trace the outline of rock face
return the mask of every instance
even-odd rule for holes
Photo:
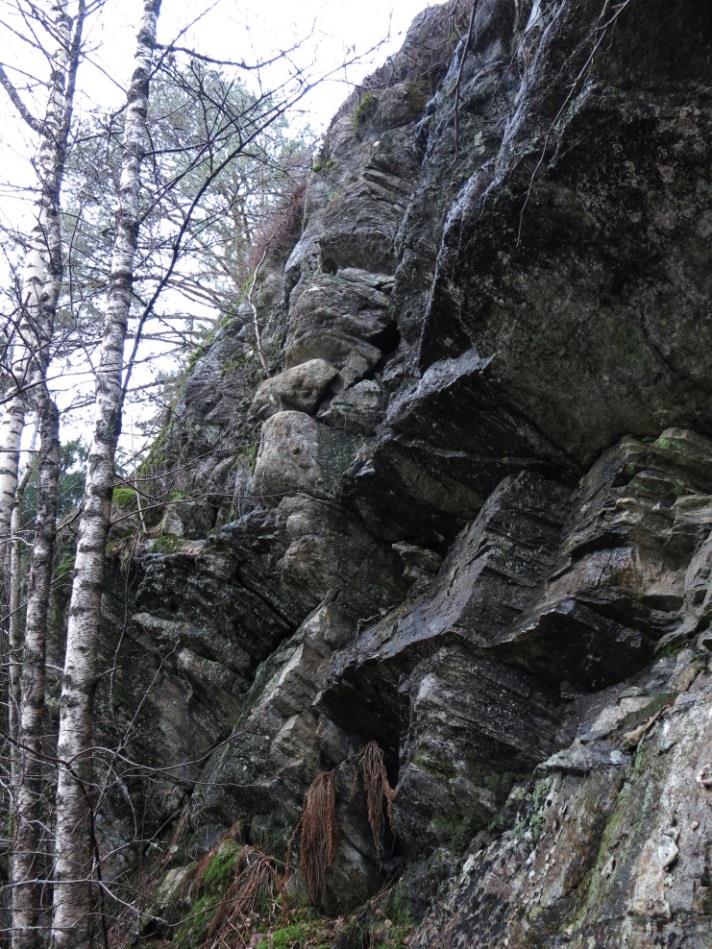
[[[283,857],[309,784],[322,771],[334,772],[339,838],[321,906],[332,915],[352,911],[386,885],[408,920],[412,947],[709,946],[712,929],[712,592],[712,72],[712,6],[702,0],[475,0],[451,0],[418,16],[402,50],[350,97],[334,120],[308,183],[304,224],[287,259],[270,259],[254,296],[274,372],[262,379],[246,323],[226,326],[196,362],[152,466],[164,492],[179,489],[163,513],[163,535],[134,557],[128,641],[117,647],[119,668],[143,649],[145,701],[134,722],[134,743],[149,756],[148,723],[161,730],[171,761],[185,761],[148,809],[156,826],[175,818],[177,800],[188,837],[181,859],[197,858],[230,826],[249,844]],[[368,742],[378,742],[395,796],[382,843],[371,835],[359,755]]]

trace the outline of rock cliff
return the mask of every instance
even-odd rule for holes
[[[122,690],[115,721],[135,756],[162,769],[143,805],[147,826],[173,828],[160,867],[178,882],[222,839],[284,859],[310,783],[323,771],[333,775],[338,836],[318,907],[341,923],[321,945],[443,947],[708,947],[712,928],[712,592],[712,5],[703,0],[452,0],[417,17],[403,48],[349,98],[333,121],[307,184],[303,222],[271,247],[253,296],[271,375],[261,372],[249,306],[242,309],[198,355],[142,476],[163,505],[150,541],[142,542],[107,598],[107,615],[123,635],[107,646]],[[176,890],[163,887],[142,938],[200,946],[209,918],[166,928]],[[362,749],[373,741],[383,753],[388,816],[378,841],[362,779]],[[107,837],[130,837],[120,800]],[[310,945],[304,925],[286,945]]]

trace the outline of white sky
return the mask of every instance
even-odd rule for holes
[[[325,126],[350,91],[349,83],[359,82],[401,45],[404,34],[417,12],[444,0],[302,0],[298,4],[287,0],[204,0],[200,3],[164,0],[159,25],[159,40],[167,44],[180,35],[179,43],[217,58],[254,62],[294,45],[296,39],[307,38],[302,48],[293,58],[301,64],[312,67],[312,73],[325,73],[347,58],[381,45],[359,62],[337,72],[306,97],[300,105],[316,132]],[[107,0],[104,10],[93,18],[85,37],[90,52],[79,79],[78,111],[97,103],[121,105],[129,75],[136,28],[142,8],[141,0]],[[29,159],[33,149],[32,137],[0,89],[0,216],[13,220],[18,214],[17,186],[33,182]],[[0,23],[0,60],[6,65],[28,68],[27,52]],[[14,0],[0,0],[0,15],[10,21]],[[265,73],[265,81],[273,81],[274,73]],[[184,34],[186,27],[196,19],[196,23]],[[19,79],[10,67],[10,78]]]
[[[293,118],[295,128],[304,122],[317,132],[321,132],[350,91],[350,83],[359,82],[401,45],[405,31],[418,11],[435,4],[417,0],[302,0],[298,4],[287,0],[202,0],[198,3],[181,0],[164,0],[158,29],[160,43],[174,42],[220,59],[258,61],[293,46],[298,39],[305,41],[291,58],[312,75],[323,75],[347,59],[382,44],[356,64],[338,71],[302,100]],[[97,104],[119,107],[124,101],[123,91],[129,78],[136,29],[142,8],[141,0],[106,0],[105,9],[94,18],[86,36],[89,58],[80,71],[76,109],[80,112]],[[16,224],[31,220],[31,195],[17,188],[31,185],[34,179],[29,159],[34,147],[31,134],[17,116],[0,89],[0,223]],[[0,62],[29,70],[28,53],[0,23]],[[75,393],[80,380],[66,376],[54,384],[62,402],[61,389]],[[268,89],[283,77],[282,66],[269,69],[262,78]],[[0,18],[10,20],[16,0],[0,0]],[[125,443],[135,449],[139,443],[131,437],[131,420],[127,418]],[[79,419],[65,428],[66,437],[76,437]],[[247,73],[247,82],[258,80],[256,73]],[[87,371],[85,385],[92,382]],[[8,70],[14,80],[20,75]],[[0,259],[0,280],[4,274]]]
[[[253,61],[294,45],[295,39],[305,39],[304,50],[315,55],[325,69],[342,61],[346,54],[368,50],[390,35],[392,39],[361,66],[354,67],[320,88],[310,99],[309,109],[325,122],[337,109],[347,92],[345,81],[358,81],[401,44],[403,35],[416,14],[427,6],[435,4],[417,0],[301,0],[297,3],[286,0],[205,0],[204,4],[164,0],[159,28],[160,40],[165,43],[172,41],[203,10],[207,11],[181,39],[179,44],[207,52],[217,58]],[[102,60],[109,70],[118,72],[116,51],[122,47],[131,50],[140,3],[136,0],[123,0],[120,4],[112,2],[91,36],[103,47]],[[300,63],[306,57],[297,53]]]

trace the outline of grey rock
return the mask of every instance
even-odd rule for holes
[[[296,411],[278,411],[263,425],[254,476],[255,490],[259,497],[270,506],[276,506],[284,495],[301,491],[316,490],[321,484],[321,479],[318,458],[318,425],[308,414]]]
[[[340,377],[344,388],[348,389],[369,373],[370,367],[368,360],[363,356],[354,351],[351,351],[340,371]]]
[[[295,366],[313,358],[327,359],[339,368],[344,365],[352,352],[358,353],[372,367],[381,359],[382,351],[391,345],[392,334],[387,291],[390,287],[390,280],[353,268],[339,270],[334,274],[317,274],[306,288],[294,290],[291,295],[289,325],[286,346],[286,358],[288,366]]]
[[[569,668],[570,680],[582,688],[598,688],[638,669],[652,656],[656,640],[678,629],[691,562],[699,564],[710,526],[707,505],[709,482],[707,464],[712,445],[707,439],[670,429],[649,445],[628,437],[604,455],[583,480],[573,504],[578,516],[572,519],[562,543],[562,560],[549,578],[540,601],[519,624],[499,636],[496,653],[515,661],[526,653],[525,667],[558,679],[572,648],[579,658]],[[695,516],[691,518],[689,500],[695,498]]]
[[[334,495],[337,491],[344,473],[352,465],[360,444],[346,433],[334,431],[319,423],[306,413],[293,411],[280,411],[270,417],[263,425],[253,479],[253,490],[256,497],[268,507],[276,507],[283,498],[296,493],[309,493],[324,496]]]
[[[312,359],[263,381],[258,388],[249,410],[250,415],[264,420],[281,410],[295,410],[314,415],[321,400],[338,374],[337,370],[323,359]]]
[[[385,415],[386,394],[382,385],[375,380],[363,380],[337,394],[330,402],[327,410],[320,414],[320,419],[331,426],[353,432],[371,433]]]
[[[413,583],[416,589],[421,590],[429,583],[440,568],[443,558],[433,551],[418,547],[414,545],[401,542],[392,545],[392,549],[397,553],[403,564],[403,576],[406,581]]]

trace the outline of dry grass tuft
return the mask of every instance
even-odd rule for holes
[[[316,904],[322,901],[325,895],[326,871],[333,862],[336,854],[338,832],[335,801],[335,785],[333,772],[320,772],[313,781],[305,796],[302,814],[294,835],[300,830],[299,866],[306,883],[312,901]]]
[[[232,949],[236,947],[247,947],[250,943],[250,935],[253,930],[255,921],[254,916],[258,909],[263,908],[267,919],[271,922],[279,907],[279,899],[282,894],[283,882],[274,860],[260,851],[246,846],[238,859],[233,879],[213,916],[203,945],[204,949]]]
[[[306,189],[306,179],[294,181],[293,187],[284,194],[275,208],[253,235],[247,266],[249,272],[254,272],[260,260],[266,257],[268,253],[282,253],[289,250],[298,237],[304,212]]]
[[[383,852],[384,810],[384,803],[389,826],[393,830],[393,815],[392,810],[395,791],[390,785],[385,764],[383,751],[376,741],[371,741],[364,748],[361,759],[362,763],[364,787],[366,798],[368,819],[377,853],[379,859]]]

